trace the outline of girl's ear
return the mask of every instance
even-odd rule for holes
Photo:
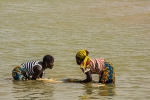
[[[89,53],[86,49],[86,51],[87,57]]]

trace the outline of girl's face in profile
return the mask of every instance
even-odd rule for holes
[[[51,69],[53,68],[54,64],[54,60],[50,61],[52,62],[47,62],[47,67]]]
[[[79,66],[83,60],[83,59],[80,58],[76,56],[76,62]]]

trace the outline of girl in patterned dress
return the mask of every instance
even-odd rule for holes
[[[88,56],[89,52],[86,50],[80,50],[76,55],[76,62],[79,66],[80,64],[80,68],[85,75],[86,73],[86,79],[81,81],[81,83],[86,83],[92,81],[92,76],[90,75],[94,74],[98,74],[99,76],[99,83],[104,83],[102,84],[111,83],[115,83],[115,73],[114,68],[111,63],[107,62],[104,58],[100,58],[90,59]]]
[[[43,57],[43,61],[32,61],[26,62],[22,64],[21,65],[14,68],[12,72],[12,76],[14,79],[15,80],[36,80],[36,78],[42,78],[44,73],[44,70],[48,68],[52,69],[54,64],[53,65],[54,61],[54,58],[50,55],[46,55]]]

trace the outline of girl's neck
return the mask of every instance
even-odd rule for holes
[[[45,70],[45,66],[43,62],[41,61],[38,63],[42,66],[42,70]]]

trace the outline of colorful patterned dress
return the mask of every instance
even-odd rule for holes
[[[99,82],[104,84],[109,83],[115,83],[115,73],[114,68],[111,63],[107,62],[106,61],[104,58],[90,59],[88,58],[86,62],[83,61],[80,66],[81,70],[82,68],[83,73],[85,73],[89,71],[90,71],[91,74],[98,74],[100,79],[99,78]]]
[[[27,80],[31,78],[34,73],[33,68],[33,67],[37,65],[41,68],[43,67],[39,64],[38,65],[39,61],[28,61],[30,62],[26,62],[22,64],[19,66],[15,67],[12,71],[12,76],[14,79],[15,80]],[[44,70],[43,73],[44,75]]]

